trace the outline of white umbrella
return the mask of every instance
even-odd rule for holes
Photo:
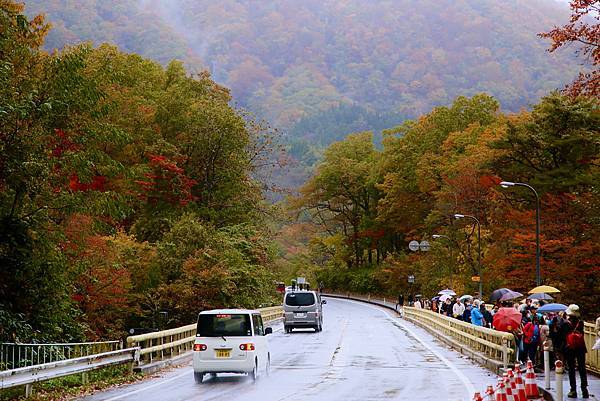
[[[447,300],[452,298],[452,296],[448,294],[443,294],[445,295],[441,295],[439,299],[440,302],[445,302]]]
[[[440,295],[445,295],[456,296],[456,294],[453,290],[449,289],[444,289],[437,294]]]
[[[471,301],[474,297],[470,295],[464,295],[459,298],[461,301],[465,301],[467,299],[471,299]]]

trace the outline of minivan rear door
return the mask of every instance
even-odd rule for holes
[[[240,344],[252,343],[252,332],[251,319],[249,314],[233,314],[223,313],[221,314],[200,314],[198,319],[197,330],[197,343],[199,336],[204,344],[207,346],[207,350],[199,353],[200,359],[213,360],[219,360],[223,359],[232,360],[241,360],[246,359],[248,353],[240,349]]]

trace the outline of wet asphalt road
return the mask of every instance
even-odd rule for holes
[[[324,330],[319,333],[309,330],[299,330],[289,334],[282,333],[282,325],[274,327],[275,332],[268,338],[273,362],[270,376],[261,376],[255,384],[247,376],[224,374],[212,379],[205,375],[205,382],[199,385],[194,382],[191,362],[137,383],[101,392],[81,399],[87,401],[112,401],[123,400],[140,401],[217,400],[391,400],[423,401],[436,400],[464,401],[471,400],[475,391],[484,390],[487,384],[492,384],[495,380],[489,372],[440,344],[424,331],[377,307],[352,301],[329,298],[324,308]]]

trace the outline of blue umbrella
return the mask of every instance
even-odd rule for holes
[[[567,306],[563,304],[557,303],[550,303],[552,304],[548,304],[544,305],[538,309],[537,310],[538,313],[551,313],[559,312],[563,311],[567,309]]]

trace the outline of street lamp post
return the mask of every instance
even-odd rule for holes
[[[450,257],[451,261],[450,268],[450,288],[453,288],[453,270],[454,260],[453,256],[452,245],[450,237],[445,235],[433,234],[432,237],[433,239],[444,238],[448,240],[450,246],[449,247]]]
[[[502,181],[500,184],[502,188],[507,188],[515,186],[520,186],[525,187],[532,191],[536,198],[536,285],[539,286],[541,285],[540,254],[540,201],[539,196],[537,192],[533,187],[528,184],[524,183],[519,183],[506,181]]]
[[[480,222],[475,216],[459,214],[454,214],[454,218],[456,219],[469,218],[473,220],[477,223],[478,229],[478,266],[479,288],[479,294],[480,298],[483,298],[482,286],[481,271],[481,237]]]

